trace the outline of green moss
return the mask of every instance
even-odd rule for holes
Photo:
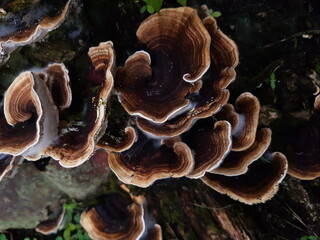
[[[184,226],[182,223],[186,217],[184,213],[178,197],[176,193],[172,193],[168,192],[163,196],[162,201],[161,211],[166,220],[180,228],[184,228]]]
[[[219,228],[213,223],[212,219],[212,215],[210,213],[209,209],[208,209],[205,207],[195,206],[195,211],[201,216],[201,220],[203,221],[205,225],[207,230],[209,230],[213,232],[219,232]]]
[[[315,59],[313,63],[314,65],[314,70],[318,73],[316,74],[320,74],[320,59],[316,59],[316,61]]]
[[[35,1],[33,0],[16,0],[8,4],[9,10],[10,11],[15,13],[16,12],[20,12],[25,9],[28,8],[33,5]]]

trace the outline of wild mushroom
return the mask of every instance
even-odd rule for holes
[[[145,223],[143,217],[144,211],[143,206],[139,203],[134,202],[128,206],[128,205],[120,195],[116,194],[111,194],[104,197],[103,198],[98,205],[92,208],[87,211],[82,213],[80,222],[82,226],[93,240],[114,240],[112,239],[122,240],[133,239],[131,240],[139,239],[142,235],[145,229]]]
[[[98,44],[99,46],[90,48],[88,53],[92,63],[95,72],[103,73],[104,77],[101,83],[97,94],[92,99],[92,103],[89,107],[85,127],[79,128],[75,131],[70,131],[60,136],[56,142],[46,148],[43,152],[43,154],[48,155],[59,161],[60,164],[65,167],[75,167],[81,164],[88,159],[93,152],[95,148],[96,143],[104,132],[107,121],[105,121],[106,103],[113,88],[113,81],[112,70],[114,66],[114,58],[113,43],[109,41]]]
[[[288,159],[289,165],[288,174],[296,178],[303,180],[312,180],[320,177],[320,164],[319,160],[320,148],[319,150],[320,142],[320,127],[317,119],[315,123],[310,123],[306,126],[299,127],[293,131],[291,130],[282,132],[281,146],[285,146],[283,150],[286,155]]]
[[[260,104],[258,99],[250,93],[246,92],[241,94],[237,99],[235,103],[235,111],[233,106],[229,104],[225,105],[220,112],[215,115],[218,119],[230,121],[232,128],[232,134],[233,138],[232,143],[232,151],[242,151],[249,148],[254,142],[257,128],[258,124],[260,108]]]
[[[191,150],[194,155],[194,162],[195,162],[193,170],[187,176],[191,178],[199,178],[203,176],[206,172],[209,172],[218,167],[224,160],[224,159],[229,152],[231,148],[232,144],[231,137],[231,125],[226,121],[218,121],[214,123],[212,119],[208,118],[203,120],[199,120],[188,132],[182,135],[182,140]]]
[[[56,16],[49,16],[42,19],[36,26],[30,27],[23,29],[18,30],[8,35],[0,37],[0,66],[6,62],[9,58],[11,53],[17,48],[21,46],[27,45],[40,40],[47,35],[47,33],[57,28],[65,19],[67,15],[72,2],[72,0],[68,0],[64,8],[61,13]]]
[[[71,105],[72,97],[72,95],[70,85],[70,81],[68,73],[68,71],[64,65],[65,64],[60,64],[57,63],[53,64],[49,64],[45,72],[47,74],[46,83],[52,95],[53,100],[55,104],[58,108],[61,111],[67,108]]]
[[[185,97],[198,91],[201,85],[200,79],[210,66],[210,58],[209,54],[210,42],[210,37],[203,25],[195,10],[191,8],[185,7],[186,8],[168,9],[163,9],[157,14],[151,15],[142,23],[137,31],[137,35],[139,39],[146,47],[149,50],[150,54],[144,51],[139,51],[128,58],[123,68],[119,68],[116,74],[116,88],[119,93],[119,99],[128,113],[159,123],[164,122],[178,113],[182,111],[189,111],[191,106],[190,101]]]
[[[58,231],[63,221],[65,214],[65,210],[63,207],[63,209],[57,217],[53,219],[49,219],[41,222],[35,229],[38,232],[42,234],[47,235],[55,233]]]
[[[208,173],[201,179],[207,185],[218,192],[229,196],[234,199],[250,205],[264,202],[272,198],[277,191],[279,185],[285,177],[287,171],[288,165],[286,158],[283,154],[277,152],[272,154],[272,156],[266,156],[268,162],[263,162],[261,161],[251,164],[247,173],[239,176],[232,177]]]
[[[193,157],[190,148],[178,138],[167,139],[165,140],[150,139],[139,131],[137,142],[135,142],[131,148],[120,153],[113,152],[109,153],[108,163],[110,167],[120,180],[128,184],[133,184],[142,187],[147,187],[156,180],[171,177],[175,178],[185,176],[192,170],[194,163]]]
[[[261,157],[265,152],[269,146],[271,141],[271,130],[267,128],[263,128],[257,132],[254,144],[246,150],[239,152],[231,151],[227,156],[219,167],[210,172],[227,176],[235,176],[243,174],[248,171],[248,166],[253,162]]]
[[[123,137],[120,139],[112,138],[109,136],[105,134],[103,135],[97,144],[100,147],[105,149],[109,151],[116,152],[122,152],[127,150],[132,147],[137,138],[134,128],[129,126],[130,127],[126,127],[124,133]]]
[[[57,135],[58,119],[58,113],[57,108],[54,103],[49,90],[44,80],[42,79],[43,75],[28,71],[20,74],[12,83],[6,92],[4,98],[4,116],[1,117],[0,122],[0,152],[10,154],[15,156],[22,155],[26,158],[33,159],[39,159],[39,153],[56,139]]]
[[[234,42],[224,34],[218,27],[214,18],[207,16],[202,22],[202,24],[206,29],[211,38],[210,51],[210,67],[202,77],[202,87],[197,91],[191,92],[186,97],[191,103],[191,108],[187,109],[188,111],[181,112],[175,117],[165,122],[161,123],[154,122],[143,118],[138,117],[136,121],[138,126],[142,130],[157,136],[176,136],[187,130],[196,119],[209,117],[219,111],[223,105],[225,105],[229,98],[229,91],[226,89],[231,82],[235,79],[236,74],[234,69],[238,63],[238,49]],[[172,24],[174,24],[175,20],[171,18]]]

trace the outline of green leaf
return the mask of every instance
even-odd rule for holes
[[[76,208],[77,204],[76,206],[76,203],[68,203],[70,204],[65,204],[63,205],[64,209],[69,210],[74,210],[72,209]]]
[[[318,237],[314,236],[309,236],[309,240],[318,240]]]
[[[221,16],[223,14],[219,11],[216,11],[212,12],[211,16],[215,18],[217,18]]]
[[[301,240],[318,240],[318,237],[314,236],[304,236],[299,239]]]
[[[145,4],[140,10],[140,12],[141,14],[145,12],[147,8],[147,6]]]
[[[76,235],[76,239],[80,240],[84,239],[82,231],[79,229],[76,234],[75,237]]]
[[[155,10],[155,12],[159,12],[162,6],[163,2],[163,0],[149,0],[149,4],[146,5],[150,5],[153,9],[153,10],[152,14]],[[150,14],[149,10],[148,11]],[[148,6],[147,7],[148,9]]]
[[[270,82],[270,86],[274,91],[276,87],[276,79],[275,74],[273,71],[270,76],[270,80],[269,80]]]
[[[186,6],[187,4],[187,0],[175,0],[182,6]]]
[[[30,238],[24,238],[24,240],[30,240]]]
[[[79,213],[75,215],[73,219],[75,223],[79,223],[78,224],[80,223],[81,215]]]
[[[71,222],[68,226],[68,227],[70,230],[71,231],[75,230],[76,228],[77,227],[73,224]]]
[[[151,5],[147,5],[147,11],[151,14],[153,14],[155,10],[154,9]]]
[[[54,240],[62,240],[64,239],[60,236],[59,236]]]
[[[85,232],[84,235],[83,235],[85,240],[91,240],[91,239],[88,234],[89,233]]]
[[[275,73],[273,71],[270,76],[270,80],[276,80]]]
[[[65,229],[63,233],[63,237],[65,240],[69,240],[71,233],[70,229],[68,228],[66,229]]]
[[[7,238],[5,234],[1,233],[0,236],[0,240],[7,240]]]

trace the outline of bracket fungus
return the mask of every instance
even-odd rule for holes
[[[62,135],[52,144],[45,149],[43,153],[59,161],[60,164],[65,167],[75,167],[81,164],[88,159],[95,149],[95,143],[99,140],[105,129],[107,122],[105,119],[106,103],[113,88],[113,79],[112,70],[114,66],[114,60],[113,43],[109,41],[98,44],[100,46],[92,47],[90,48],[88,54],[92,63],[94,71],[104,74],[103,80],[100,84],[97,94],[93,97],[87,114],[86,125],[77,131],[70,131]]]
[[[241,94],[233,105],[228,103],[230,92],[226,89],[236,76],[235,68],[238,64],[238,49],[234,42],[225,35],[218,27],[215,19],[207,15],[202,20],[193,9],[186,7],[174,9],[166,9],[152,15],[142,22],[137,31],[138,38],[145,47],[146,51],[138,51],[127,59],[124,66],[117,69],[115,79],[115,88],[120,103],[131,116],[122,139],[115,144],[110,138],[105,137],[99,144],[109,152],[108,165],[121,181],[145,188],[158,179],[173,177],[201,178],[206,183],[211,176],[218,178],[247,178],[247,173],[256,175],[254,162],[264,154],[271,141],[271,129],[262,129],[257,131],[260,107],[258,99],[249,92]],[[242,197],[236,197],[236,193],[229,193],[231,197],[250,204],[265,201],[275,193],[278,184],[286,173],[286,158],[277,152],[274,162],[279,162],[279,174],[272,170],[264,182],[253,182],[249,187],[258,189],[259,194],[249,196],[250,202]],[[187,48],[186,52],[180,51]]]
[[[72,2],[72,0],[68,0],[68,1],[62,10],[58,15],[54,16],[49,16],[45,17],[35,26],[23,28],[13,32],[7,35],[0,36],[0,66],[6,62],[10,58],[10,54],[16,49],[21,46],[24,46],[40,40],[47,35],[47,33],[59,27],[61,23],[65,20]]]
[[[209,117],[217,112],[228,100],[229,96],[229,92],[226,88],[235,78],[236,73],[234,69],[238,63],[238,49],[234,42],[224,34],[218,27],[214,18],[208,16],[201,22],[210,38],[210,49],[206,49],[210,55],[210,66],[203,75],[201,79],[202,84],[200,85],[187,95],[183,97],[189,100],[189,108],[179,112],[173,117],[164,122],[160,123],[149,119],[138,117],[136,121],[139,128],[157,136],[177,136],[189,129],[192,124],[196,119]],[[168,105],[172,100],[169,98],[166,101]],[[175,25],[175,19],[171,19],[172,24]],[[165,86],[165,82],[161,82],[161,86]],[[157,41],[167,41],[161,38]],[[172,12],[177,11],[176,9],[171,9]],[[200,36],[194,36],[194,38],[198,38]],[[193,48],[193,46],[189,46],[188,48]],[[182,70],[185,66],[181,66]],[[180,81],[184,82],[180,77]],[[144,20],[149,22],[149,19]],[[180,67],[179,64],[176,68]],[[165,78],[166,74],[162,77]]]
[[[184,97],[188,95],[197,92],[201,83],[198,81],[210,66],[210,58],[209,54],[210,42],[210,37],[197,14],[196,10],[189,8],[180,8],[176,9],[162,9],[159,14],[155,14],[147,18],[140,26],[137,31],[138,38],[147,48],[150,52],[150,54],[144,51],[139,51],[128,58],[123,68],[119,68],[116,75],[117,89],[119,92],[119,99],[126,110],[131,114],[136,115],[149,120],[160,123],[164,122],[179,112],[184,111],[190,106],[190,101]]]
[[[209,172],[216,168],[222,163],[229,152],[231,148],[232,144],[231,137],[231,126],[229,122],[225,121],[218,121],[213,124],[213,120],[208,118],[209,119],[200,120],[186,133],[181,136],[183,140],[192,151],[194,154],[194,160],[195,164],[193,169],[187,176],[190,178],[199,178],[203,176],[206,172]]]
[[[87,211],[82,213],[80,222],[83,227],[88,233],[93,240],[106,240],[110,239],[125,240],[130,239],[134,240],[141,239],[162,239],[161,227],[159,225],[152,222],[146,217],[145,200],[143,196],[131,196],[134,203],[128,204],[124,197],[119,194],[110,194],[103,197],[102,201],[97,205]],[[147,225],[152,225],[151,227]]]
[[[21,155],[32,160],[36,160],[40,158],[40,152],[52,143],[56,139],[58,132],[58,110],[52,99],[52,95],[46,84],[46,79],[51,79],[51,81],[55,82],[55,76],[45,71],[51,67],[49,67],[40,73],[28,71],[21,73],[12,83],[6,92],[4,97],[3,112],[3,116],[1,116],[0,137],[0,152],[10,154],[16,156]],[[64,67],[64,65],[60,65],[62,71],[67,71]]]
[[[56,233],[59,229],[59,228],[62,224],[65,214],[65,209],[63,209],[58,215],[55,219],[42,221],[35,229],[38,232],[42,234],[47,235]]]
[[[137,142],[128,150],[120,153],[112,152],[109,154],[108,161],[110,167],[120,180],[128,184],[133,184],[142,187],[147,187],[156,180],[170,177],[177,178],[187,175],[192,169],[194,164],[193,161],[193,157],[190,148],[178,138],[175,138],[163,140],[149,139],[140,130]]]
[[[225,194],[236,200],[240,201],[247,204],[252,204],[261,203],[266,201],[272,198],[277,191],[279,186],[286,174],[288,166],[288,164],[285,156],[278,152],[274,152],[270,158],[267,163],[261,161],[250,165],[247,173],[242,175],[233,177],[207,173],[201,180],[210,187],[220,193]]]

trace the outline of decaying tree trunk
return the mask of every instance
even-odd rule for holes
[[[167,180],[154,184],[150,189],[146,190],[146,194],[148,202],[148,209],[158,223],[163,227],[164,239],[177,239],[181,240],[196,239],[236,239],[240,240],[249,239],[299,239],[303,236],[319,236],[320,232],[320,220],[319,222],[320,206],[317,196],[319,196],[319,180],[311,182],[301,181],[288,176],[281,185],[279,191],[275,197],[265,203],[250,206],[240,203],[220,194],[209,188],[200,181],[197,181],[185,179],[176,181]]]

